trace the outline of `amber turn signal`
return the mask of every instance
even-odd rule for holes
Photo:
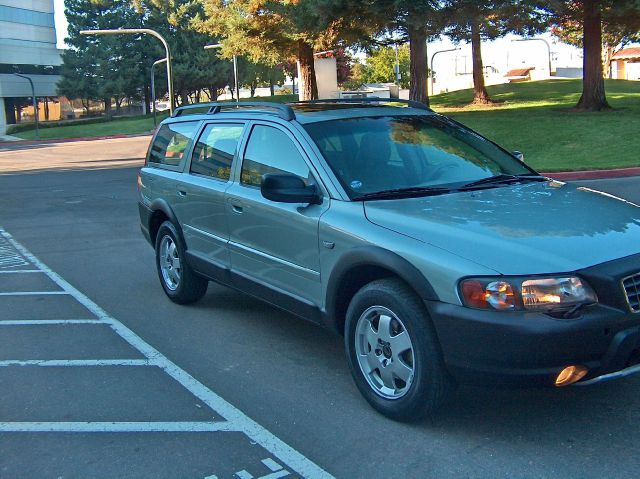
[[[564,368],[558,375],[555,382],[555,387],[561,387],[570,385],[578,381],[584,377],[589,371],[586,367],[578,365],[573,365]]]

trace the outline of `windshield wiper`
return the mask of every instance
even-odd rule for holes
[[[353,201],[358,201],[382,199],[387,199],[407,197],[429,196],[445,194],[455,190],[449,188],[437,187],[413,187],[411,188],[407,188],[391,189],[368,193],[353,198]]]
[[[531,174],[532,175],[519,175],[501,174],[498,175],[471,182],[466,184],[459,188],[460,190],[471,189],[477,187],[520,182],[525,181],[545,181],[548,179],[543,176]]]

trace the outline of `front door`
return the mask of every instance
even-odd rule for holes
[[[230,237],[229,248],[233,272],[263,285],[267,285],[313,305],[321,304],[321,291],[318,234],[319,218],[329,206],[329,200],[326,194],[321,205],[291,204],[270,201],[263,197],[260,190],[261,176],[266,173],[295,174],[308,184],[316,180],[307,162],[303,151],[290,133],[278,125],[254,124],[244,150],[240,176],[227,191],[226,198]]]

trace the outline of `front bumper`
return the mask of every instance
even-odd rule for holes
[[[570,365],[582,365],[589,368],[589,374],[581,381],[585,381],[621,370],[640,363],[640,315],[605,305],[597,305],[584,310],[579,318],[571,320],[559,320],[541,313],[523,312],[511,312],[507,313],[479,310],[437,302],[428,302],[427,306],[440,341],[445,362],[451,374],[460,382],[480,384],[509,385],[553,386],[560,371]]]

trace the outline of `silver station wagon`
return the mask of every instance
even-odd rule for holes
[[[191,303],[204,296],[209,280],[232,287],[343,335],[349,365],[358,389],[374,408],[393,419],[408,420],[436,410],[460,382],[561,387],[573,384],[590,384],[640,371],[640,207],[607,194],[542,177],[513,154],[462,125],[417,103],[378,99],[373,101],[317,101],[283,105],[271,103],[201,104],[180,108],[158,128],[139,176],[139,206],[142,231],[155,249],[159,280],[168,298],[178,303]]]

